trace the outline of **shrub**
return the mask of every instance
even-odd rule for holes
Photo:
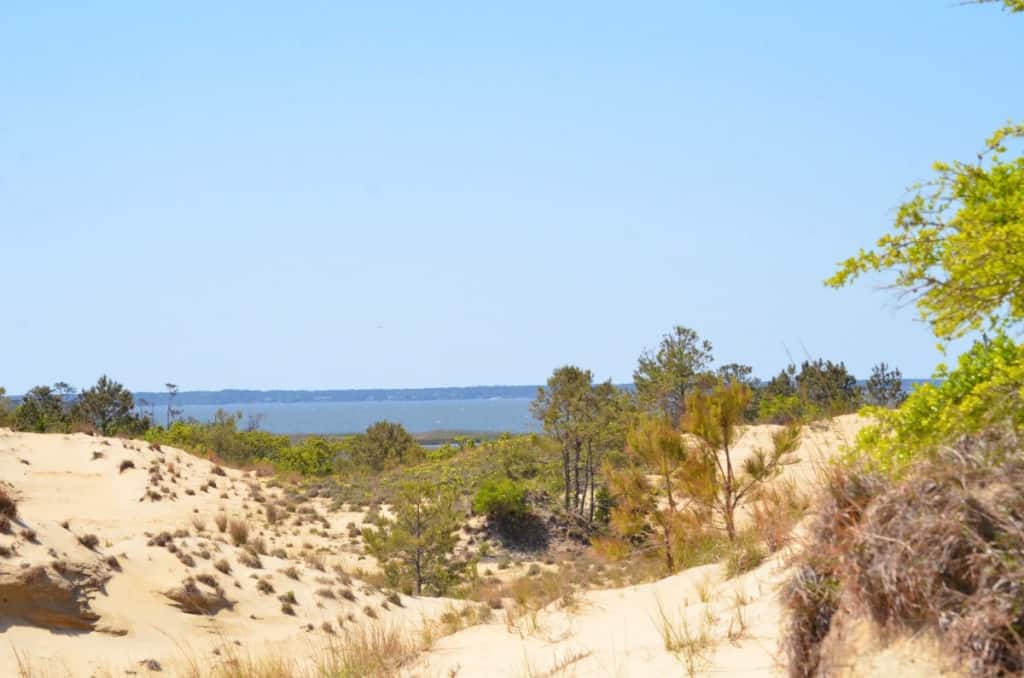
[[[119,473],[122,473],[127,470],[135,468],[135,463],[131,460],[125,459],[120,463],[119,468]]]
[[[867,458],[875,467],[891,476],[898,476],[914,460],[934,454],[942,446],[965,434],[973,434],[993,426],[1008,426],[1020,433],[1024,428],[1024,346],[1017,345],[1004,334],[989,341],[978,342],[958,358],[957,368],[951,371],[941,364],[935,373],[933,383],[920,384],[898,409],[892,410],[882,407],[867,408],[867,412],[878,420],[877,424],[864,428],[858,435],[855,456]]]
[[[509,479],[492,479],[484,482],[478,490],[473,499],[473,509],[476,513],[486,515],[488,519],[503,527],[508,527],[528,513],[528,507],[525,488],[521,484]]]
[[[230,535],[234,544],[238,546],[246,544],[248,540],[249,526],[244,520],[234,519],[230,521],[228,526]]]
[[[231,566],[229,562],[225,559],[220,559],[214,563],[214,568],[225,574],[230,574],[231,570]]]

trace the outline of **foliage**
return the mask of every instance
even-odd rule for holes
[[[933,180],[913,187],[914,195],[898,208],[893,231],[881,237],[873,250],[863,251],[844,262],[826,284],[835,287],[846,285],[867,272],[895,272],[892,286],[915,301],[921,319],[929,323],[935,335],[945,341],[973,331],[1004,329],[1024,319],[1024,257],[1024,155],[1006,158],[1008,142],[1024,138],[1024,125],[1008,125],[994,132],[975,162],[935,162]]]
[[[523,485],[511,479],[504,478],[487,480],[478,489],[473,499],[473,512],[479,514],[486,515],[489,520],[502,527],[510,527],[529,512],[526,491]]]
[[[760,400],[758,410],[759,419],[764,422],[775,424],[789,424],[797,421],[804,416],[804,404],[797,394],[791,395],[777,395],[773,396],[763,395]]]
[[[351,445],[352,460],[355,464],[368,467],[377,471],[403,464],[415,463],[424,457],[424,451],[411,434],[399,423],[379,421],[370,426],[365,433],[356,436]]]
[[[455,495],[450,489],[422,482],[411,482],[402,487],[394,507],[396,514],[395,519],[382,519],[376,529],[367,529],[363,532],[368,552],[380,561],[391,586],[409,585],[416,596],[426,591],[437,595],[444,595],[456,581],[465,564],[454,563],[452,557],[457,540],[455,533],[459,528],[459,521],[454,506]]]
[[[134,413],[135,404],[133,394],[119,383],[102,375],[94,386],[81,392],[77,400],[73,404],[70,415],[73,420],[87,423],[97,432],[103,435],[112,435],[120,433],[131,435],[140,434],[148,428],[149,420]]]
[[[26,393],[12,415],[12,424],[14,429],[41,433],[51,431],[67,431],[69,424],[66,405],[66,398],[70,389],[62,389],[63,384],[59,384],[53,387],[42,385],[34,387]]]
[[[12,414],[12,404],[10,399],[6,395],[6,390],[2,387],[0,387],[0,427],[8,425]]]
[[[834,416],[855,411],[860,403],[860,392],[855,379],[842,362],[836,363],[818,358],[813,361],[804,361],[795,377],[796,389],[806,414],[816,418]]]
[[[449,487],[459,493],[459,498],[468,507],[481,484],[491,479],[506,477],[516,480],[528,490],[535,505],[539,503],[549,506],[562,492],[560,457],[558,443],[546,437],[530,434],[502,437],[459,450],[453,447],[451,453],[440,457],[430,456],[416,464],[395,467],[378,472],[362,467],[346,466],[343,472],[330,478],[322,491],[334,497],[337,504],[347,503],[361,505],[395,502],[402,486],[411,480]]]
[[[105,435],[140,435],[149,425],[149,420],[135,411],[135,404],[133,394],[120,384],[104,375],[97,381],[96,385],[77,394],[71,386],[64,382],[58,382],[51,387],[43,385],[34,387],[23,396],[18,406],[9,416],[10,425],[17,430],[37,432],[69,432],[73,430],[89,430]]]
[[[907,395],[903,388],[902,375],[899,369],[894,367],[890,369],[886,363],[883,362],[873,367],[871,376],[865,384],[864,395],[864,400],[867,405],[892,408],[898,406],[906,399]]]
[[[574,514],[588,525],[593,523],[596,506],[597,478],[601,457],[607,452],[621,447],[625,423],[630,415],[631,405],[628,395],[619,391],[608,381],[594,385],[591,371],[569,365],[556,369],[548,380],[546,387],[540,387],[531,408],[535,417],[543,422],[545,432],[560,443],[562,456],[564,510],[568,513]]]
[[[641,404],[650,410],[668,416],[674,425],[678,425],[685,411],[687,394],[698,382],[713,360],[711,343],[700,338],[694,330],[677,325],[670,334],[664,335],[656,352],[643,351],[633,376],[638,398]]]
[[[745,459],[740,467],[736,468],[733,462],[733,449],[738,437],[738,428],[752,394],[748,386],[735,382],[730,384],[720,383],[710,392],[692,394],[685,428],[695,442],[690,448],[712,472],[688,478],[687,493],[720,521],[731,541],[736,539],[735,512],[749,497],[752,492],[782,471],[783,467],[796,461],[793,455],[799,441],[799,429],[795,426],[786,427],[773,435],[773,444],[770,450],[757,449]]]
[[[679,432],[672,427],[666,419],[646,415],[640,417],[628,434],[627,443],[630,465],[621,469],[606,468],[606,472],[614,498],[614,506],[610,511],[609,525],[614,535],[636,547],[655,549],[662,555],[667,573],[675,572],[677,563],[677,553],[690,522],[684,512],[692,502],[692,497],[681,497],[677,486],[684,481],[697,485],[697,478],[706,478],[709,468],[699,458],[688,455]],[[647,470],[657,475],[658,485],[653,485],[647,481]]]
[[[841,597],[844,606],[864,611],[877,625],[893,633],[934,634],[964,674],[980,676],[1019,675],[1024,668],[1024,572],[1020,561],[1024,540],[1020,516],[1024,508],[1024,474],[1019,436],[1004,430],[987,430],[922,454],[899,479],[888,479],[863,466],[835,467],[825,487],[824,500],[809,531],[809,542],[794,564],[794,575],[785,587],[782,598],[787,620],[784,645],[790,658],[790,676],[798,677],[828,673],[815,667]]]
[[[749,385],[753,385],[755,381],[752,376],[753,370],[752,366],[736,363],[729,363],[718,367],[715,373],[718,380],[728,383],[737,382]]]
[[[490,449],[496,454],[504,475],[511,479],[528,479],[535,478],[541,471],[543,460],[538,453],[540,439],[536,434],[514,436],[508,433],[503,433],[498,439],[487,444]]]
[[[1004,10],[1011,13],[1024,12],[1024,0],[975,0],[975,4],[987,4],[997,2],[1003,4]]]
[[[257,429],[239,430],[241,413],[229,413],[219,409],[211,422],[201,423],[194,420],[175,420],[169,428],[153,427],[144,434],[147,441],[181,448],[203,455],[210,455],[232,464],[240,465],[270,462],[280,470],[312,476],[323,476],[332,472],[339,458],[345,454],[347,441],[312,436],[293,442],[286,436]]]
[[[876,407],[868,408],[866,413],[876,418],[877,423],[863,429],[858,435],[856,452],[865,455],[876,468],[891,475],[899,475],[911,461],[960,436],[998,425],[1007,425],[1018,430],[1024,429],[1024,346],[1018,345],[1001,333],[992,340],[978,342],[959,358],[956,369],[950,370],[940,364],[932,382],[919,385],[897,410]]]
[[[282,470],[298,472],[304,475],[317,476],[327,475],[332,472],[334,461],[341,450],[342,444],[322,437],[310,436],[298,443],[281,448],[278,452],[275,461],[276,465]]]
[[[757,390],[758,414],[758,419],[765,422],[779,424],[790,423],[800,418],[803,413],[802,403],[797,393],[795,381],[795,365],[789,365],[765,385]]]

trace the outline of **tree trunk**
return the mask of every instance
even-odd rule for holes
[[[422,557],[419,549],[417,549],[415,561],[416,581],[416,595],[419,596],[422,594]]]
[[[571,490],[570,473],[570,454],[568,446],[564,446],[562,455],[563,459],[564,483],[564,497],[565,509],[568,513],[570,509],[570,494]]]
[[[588,526],[592,527],[594,522],[596,498],[595,489],[595,460],[591,451],[588,455],[588,471],[590,494],[590,500]]]
[[[727,476],[723,488],[724,495],[723,499],[724,509],[724,518],[728,537],[730,542],[734,542],[736,538],[736,533],[734,521],[735,499],[734,475],[731,463],[731,453],[728,444],[724,442],[723,447],[723,452],[725,456]]]
[[[573,509],[580,513],[580,459],[582,447],[582,442],[577,442],[574,447],[573,468],[573,489],[574,493],[573,500]]]
[[[675,567],[671,544],[671,535],[670,530],[666,524],[663,528],[664,544],[666,561],[667,573],[669,575],[673,574]]]

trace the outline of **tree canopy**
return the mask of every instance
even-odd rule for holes
[[[698,335],[696,331],[682,326],[675,326],[671,333],[664,335],[657,351],[643,351],[633,376],[638,398],[643,405],[652,410],[658,411],[669,417],[676,426],[685,412],[687,394],[698,382],[703,373],[707,371],[713,360],[712,344]]]
[[[916,304],[919,314],[941,340],[955,339],[975,330],[1003,330],[1024,320],[1024,199],[1024,155],[1007,157],[1009,144],[1024,139],[1024,125],[1006,125],[990,137],[974,162],[935,162],[935,178],[912,188],[913,196],[898,207],[893,231],[881,237],[874,247],[844,261],[826,284],[841,288],[868,272],[895,272],[891,286]],[[1019,12],[1020,1],[1006,5]]]

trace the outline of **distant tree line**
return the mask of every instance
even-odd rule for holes
[[[16,430],[42,433],[51,432],[86,432],[108,435],[138,436],[145,432],[151,424],[150,418],[137,411],[133,394],[122,385],[104,375],[91,387],[78,391],[65,382],[58,382],[52,386],[41,385],[32,388],[22,397],[16,407],[6,396],[4,389],[0,388],[0,425],[8,425]]]

